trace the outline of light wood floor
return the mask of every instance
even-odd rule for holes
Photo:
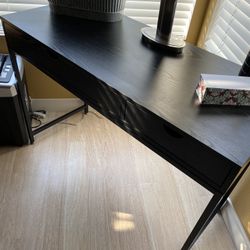
[[[211,194],[154,153],[103,117],[92,111],[82,119],[79,113],[67,121],[76,125],[60,124],[38,135],[34,144],[20,148],[0,148],[0,250],[7,250],[116,250],[171,250],[180,249],[193,226],[210,198]],[[235,249],[221,217],[218,214],[192,249],[230,250]]]

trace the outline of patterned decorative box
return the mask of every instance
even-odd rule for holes
[[[200,104],[209,105],[235,105],[250,106],[250,77],[234,76],[223,75],[201,74],[201,79],[197,87],[196,92]]]
[[[125,0],[48,0],[51,11],[56,14],[63,15],[73,16],[87,19],[100,21],[111,22],[120,21],[123,16],[123,12],[125,5]]]

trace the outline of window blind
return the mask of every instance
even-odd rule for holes
[[[126,15],[139,21],[151,26],[156,27],[157,25],[158,16],[160,4],[160,0],[127,0],[125,7],[125,15]],[[191,19],[196,0],[179,0],[177,4],[176,12],[173,29],[174,33],[186,37]],[[47,0],[0,0],[0,15],[6,14],[14,12],[41,6],[48,4]]]
[[[25,10],[37,7],[40,7],[46,4],[48,4],[48,1],[46,0],[0,0],[0,16],[5,14],[9,14],[14,12],[19,11]],[[4,35],[3,28],[0,20],[0,35]]]
[[[18,11],[20,11],[33,8],[42,6],[49,3],[48,2],[47,0],[0,0],[0,15],[2,15]]]
[[[209,51],[227,59],[236,63],[241,64],[243,63],[250,48],[250,34],[249,30],[250,24],[250,0],[218,0],[218,5],[213,17],[213,22],[211,23],[204,47]]]
[[[127,0],[125,7],[125,15],[126,15],[136,20],[146,24],[153,27],[157,26],[158,17],[160,5],[160,0]],[[172,31],[173,33],[184,36],[186,38],[190,23],[195,4],[196,0],[178,0],[176,10],[173,28]]]

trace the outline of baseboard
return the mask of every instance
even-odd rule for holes
[[[250,250],[250,242],[248,237],[242,225],[238,216],[230,199],[229,198],[221,210],[221,213],[226,225],[229,232],[230,233],[235,245],[237,250]]]
[[[83,105],[83,101],[77,98],[64,98],[62,99],[31,99],[31,104],[33,111],[37,110],[41,110],[41,109],[45,110],[49,112],[66,112],[74,109],[82,105]]]

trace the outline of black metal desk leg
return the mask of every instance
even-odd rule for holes
[[[194,228],[190,234],[188,238],[184,244],[182,248],[182,250],[187,250],[191,248],[198,238],[202,233],[207,226],[219,210],[226,200],[221,194],[214,194],[214,195],[208,204],[206,208],[199,219]]]
[[[250,165],[250,160],[248,160],[245,165],[241,169],[238,174],[231,183],[228,187],[224,194],[220,193],[215,193],[202,214],[195,226],[182,248],[182,250],[187,250],[191,248],[201,234],[205,229],[209,223],[224,204],[231,193],[239,181]]]
[[[9,53],[11,61],[15,75],[17,81],[18,93],[19,93],[18,97],[21,107],[23,111],[25,121],[28,134],[30,141],[31,145],[34,141],[34,138],[31,126],[31,121],[28,112],[25,99],[25,87],[21,77],[20,74],[16,58],[16,55],[14,51],[10,50],[9,49]]]
[[[84,114],[87,114],[89,112],[89,108],[88,104],[84,101],[83,110]]]

